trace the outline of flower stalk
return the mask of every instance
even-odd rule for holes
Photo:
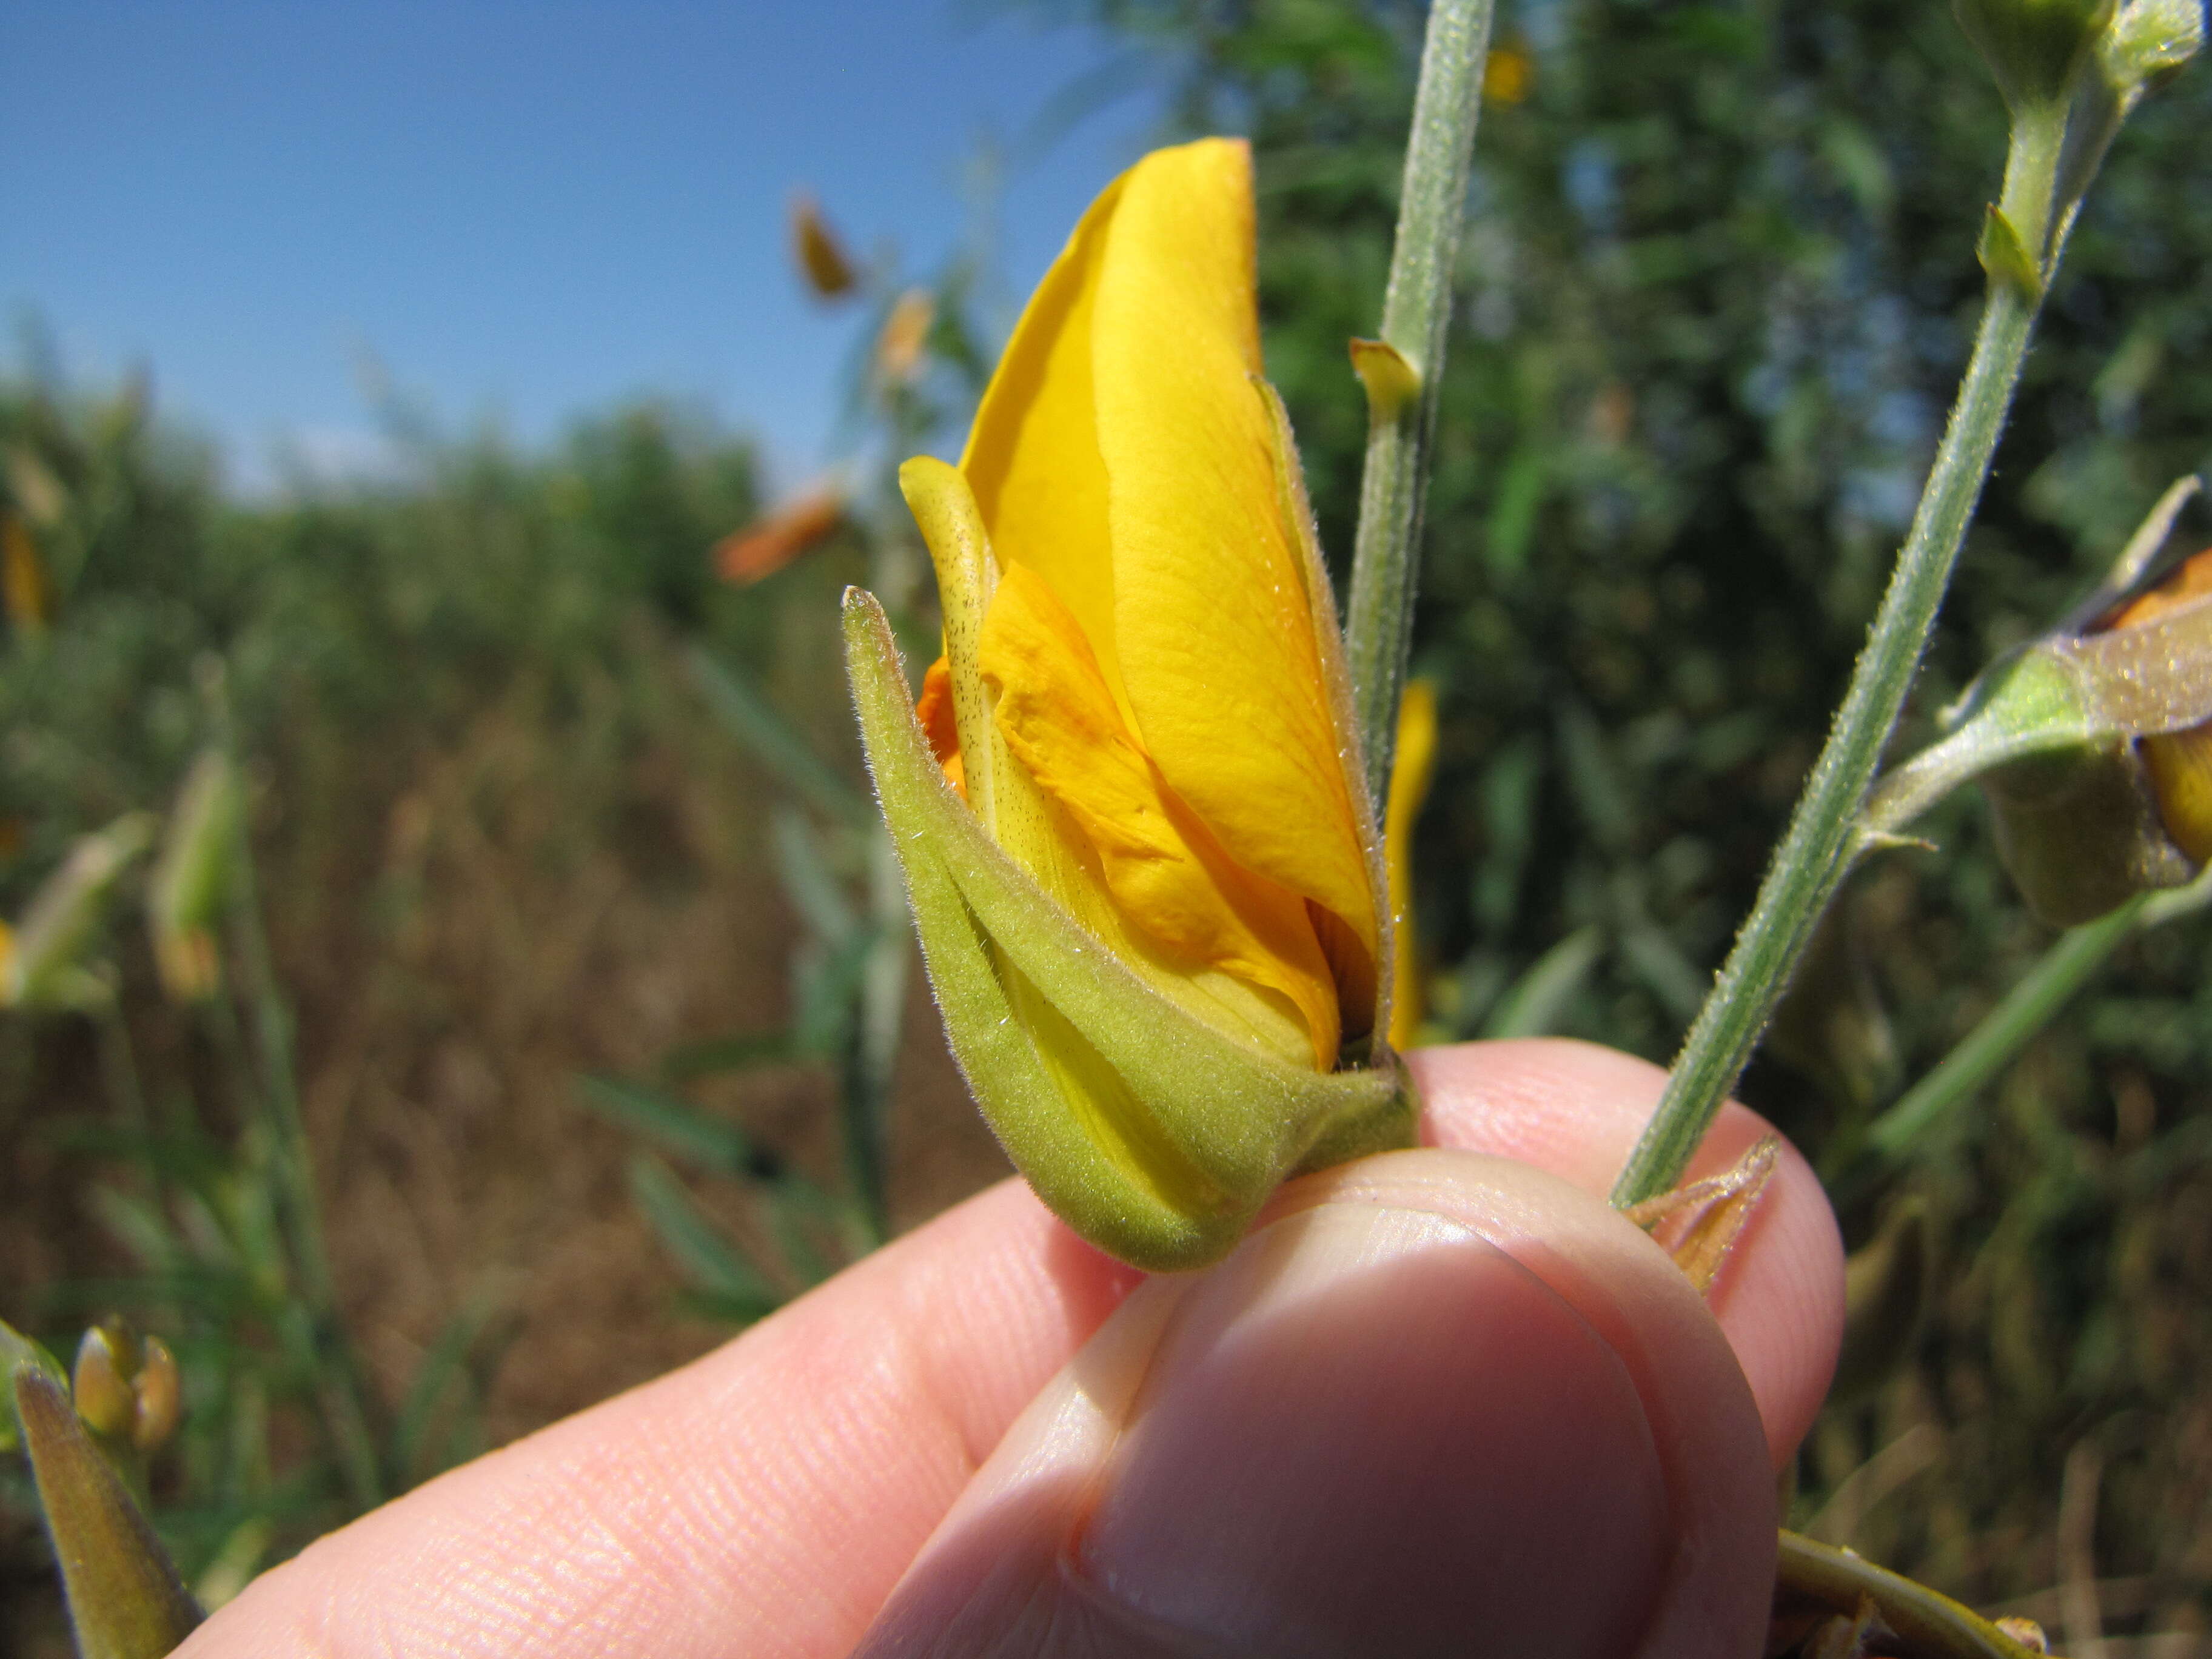
[[[1626,1208],[1673,1187],[1735,1083],[1771,1018],[1812,930],[1849,868],[1858,833],[1857,814],[1912,682],[1990,464],[2022,364],[2049,264],[2032,289],[1994,264],[1972,355],[1926,486],[1846,696],[1750,915],[1676,1059],[1661,1102],[1613,1189],[1613,1202]],[[2051,145],[2015,143],[2006,195],[2048,200],[2056,185],[2058,157]]]
[[[1430,13],[1401,188],[1399,216],[1379,340],[1353,342],[1353,363],[1366,389],[1370,413],[1346,629],[1355,716],[1364,740],[1369,793],[1378,807],[1387,799],[1401,692],[1407,664],[1423,512],[1474,141],[1493,11],[1492,0],[1437,0]]]

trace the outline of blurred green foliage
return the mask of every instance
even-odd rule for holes
[[[159,1523],[189,1577],[215,1595],[366,1505],[484,1447],[484,1386],[513,1322],[477,1285],[454,1286],[455,1310],[389,1398],[376,1396],[333,1298],[297,1126],[292,1009],[270,972],[260,899],[296,957],[320,955],[341,998],[370,994],[344,954],[362,924],[409,898],[379,881],[393,805],[440,757],[502,707],[524,709],[537,744],[574,750],[583,765],[618,779],[657,721],[654,666],[681,637],[745,661],[769,654],[774,609],[716,581],[706,550],[759,511],[751,449],[675,409],[639,405],[579,428],[555,454],[525,459],[495,441],[450,442],[394,416],[402,467],[389,483],[346,489],[300,484],[264,502],[226,498],[209,455],[152,418],[142,388],[86,395],[48,372],[0,383],[0,512],[20,527],[0,667],[0,914],[15,918],[83,835],[131,809],[167,812],[194,759],[214,744],[247,759],[254,837],[272,863],[229,877],[212,995],[164,1004],[135,875],[106,903],[107,925],[86,936],[90,993],[76,1009],[0,1015],[0,1137],[11,1149],[12,1261],[39,1236],[59,1276],[9,1285],[8,1305],[66,1352],[87,1320],[122,1307],[171,1340],[184,1370],[185,1423],[154,1486]],[[572,834],[601,844],[639,838],[620,789],[570,794]],[[12,1459],[0,1477],[0,1574],[30,1573],[14,1534],[36,1513]],[[52,1191],[42,1171],[66,1172],[73,1189]],[[0,1647],[28,1636],[0,1625]]]

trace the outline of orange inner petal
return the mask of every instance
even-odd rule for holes
[[[1300,896],[1234,864],[1130,734],[1082,629],[1047,581],[1023,565],[1007,568],[983,627],[981,673],[995,700],[994,718],[1010,752],[1091,842],[1115,904],[1131,921],[1170,951],[1285,997],[1306,1026],[1317,1068],[1333,1068],[1340,1036],[1340,1015],[1332,969]]]
[[[915,711],[933,752],[954,788],[966,799],[964,770],[957,727],[949,661],[942,655],[928,667]]]

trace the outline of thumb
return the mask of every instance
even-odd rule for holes
[[[1758,1653],[1772,1581],[1776,1518],[1771,1463],[1756,1405],[1720,1328],[1663,1252],[1601,1201],[1534,1168],[1478,1154],[1428,1150],[1386,1155],[1297,1182],[1230,1260],[1206,1274],[1154,1279],[1133,1296],[1017,1421],[905,1575],[860,1653],[1307,1656],[1541,1653],[1560,1659]]]

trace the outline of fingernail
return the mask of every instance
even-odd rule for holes
[[[1191,1291],[1168,1328],[1075,1555],[1094,1595],[1205,1646],[1281,1656],[1495,1652],[1616,1656],[1632,1650],[1656,1606],[1669,1551],[1666,1488],[1657,1448],[1628,1369],[1576,1310],[1517,1261],[1452,1220],[1410,1209],[1332,1204],[1275,1223]]]

